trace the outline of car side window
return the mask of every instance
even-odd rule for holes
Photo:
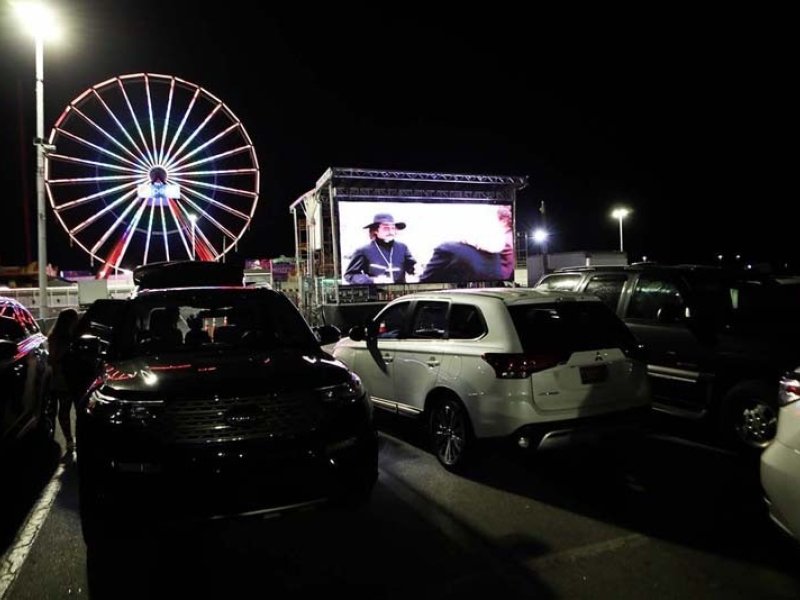
[[[411,337],[440,339],[445,337],[447,329],[447,319],[448,303],[440,301],[419,301],[416,306],[415,312],[410,333]]]
[[[575,291],[580,282],[582,277],[581,273],[575,273],[571,274],[556,274],[545,276],[535,287],[547,290],[568,291]]]
[[[601,274],[593,275],[589,280],[584,291],[586,293],[595,295],[616,312],[619,301],[624,285],[627,280],[627,275],[621,274]]]
[[[480,312],[476,307],[469,305],[457,304],[453,304],[450,309],[449,330],[449,339],[473,339],[481,336],[486,333],[486,326]]]
[[[28,336],[27,332],[23,324],[23,314],[12,304],[0,305],[0,339],[15,342],[19,342]]]
[[[377,327],[376,332],[376,337],[380,339],[383,338],[397,338],[401,335],[409,305],[407,301],[386,308],[383,312],[378,315],[374,321]]]
[[[680,291],[674,282],[652,277],[640,277],[629,303],[627,317],[657,321],[660,311],[667,311],[678,318],[685,317],[686,303]]]

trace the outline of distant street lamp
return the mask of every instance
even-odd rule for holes
[[[548,263],[547,242],[549,234],[545,228],[538,228],[532,233],[532,238],[534,242],[540,245],[542,256],[542,264],[543,272],[547,274],[548,267]]]
[[[188,217],[191,223],[191,242],[192,256],[192,260],[196,260],[196,225],[198,218],[196,214],[190,214]]]
[[[33,35],[35,43],[35,66],[36,80],[35,85],[36,107],[36,136],[34,142],[36,149],[37,226],[38,236],[38,280],[40,315],[46,317],[44,313],[48,306],[47,291],[47,254],[44,167],[45,153],[52,148],[46,147],[44,136],[43,64],[44,39],[54,37],[56,30],[54,14],[42,2],[15,2],[14,7],[17,15],[25,28]]]
[[[617,208],[612,211],[611,216],[619,221],[619,250],[621,253],[624,252],[623,239],[623,227],[622,223],[625,218],[629,215],[631,211],[627,208],[621,207],[622,208]]]

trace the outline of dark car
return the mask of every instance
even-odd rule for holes
[[[368,500],[377,475],[377,436],[368,399],[358,377],[320,347],[339,337],[326,327],[318,339],[292,303],[276,291],[236,286],[148,289],[127,300],[100,300],[91,305],[79,324],[78,339],[73,350],[75,387],[87,386],[78,407],[80,510],[86,544],[102,541],[115,526],[129,523],[133,515],[158,521],[213,518],[257,514],[332,502],[355,506]]]
[[[47,340],[30,312],[20,303],[10,298],[0,297],[0,448],[5,450],[27,438],[28,434],[38,435],[44,440],[52,440],[55,424],[55,408],[49,401],[47,391],[48,363]]]
[[[800,327],[800,285],[797,280],[783,280],[768,275],[695,265],[634,264],[629,266],[602,266],[567,268],[543,276],[534,287],[555,290],[573,290],[597,295],[615,310],[642,344],[648,367],[655,409],[670,415],[711,424],[713,437],[735,445],[759,449],[767,446],[775,436],[777,420],[777,383],[781,375],[800,361],[800,351],[795,339]]]

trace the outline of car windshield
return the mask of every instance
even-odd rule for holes
[[[313,350],[318,348],[317,341],[304,319],[288,299],[276,293],[266,293],[237,289],[204,289],[143,295],[135,299],[123,322],[117,338],[119,354],[124,357],[144,354],[205,351],[272,350],[288,347]]]
[[[627,349],[636,344],[635,340],[622,321],[602,302],[561,302],[544,304],[523,304],[509,306],[509,311],[520,339],[524,352],[529,353],[550,352],[554,351],[567,352],[613,348]]]

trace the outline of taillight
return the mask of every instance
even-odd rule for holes
[[[794,372],[792,373],[787,373],[781,380],[779,386],[779,404],[783,406],[798,401],[800,398],[800,382],[797,377],[798,373]]]
[[[527,378],[532,374],[555,366],[569,358],[553,353],[547,354],[486,353],[481,358],[491,365],[495,372],[497,378],[508,379],[518,379]]]

